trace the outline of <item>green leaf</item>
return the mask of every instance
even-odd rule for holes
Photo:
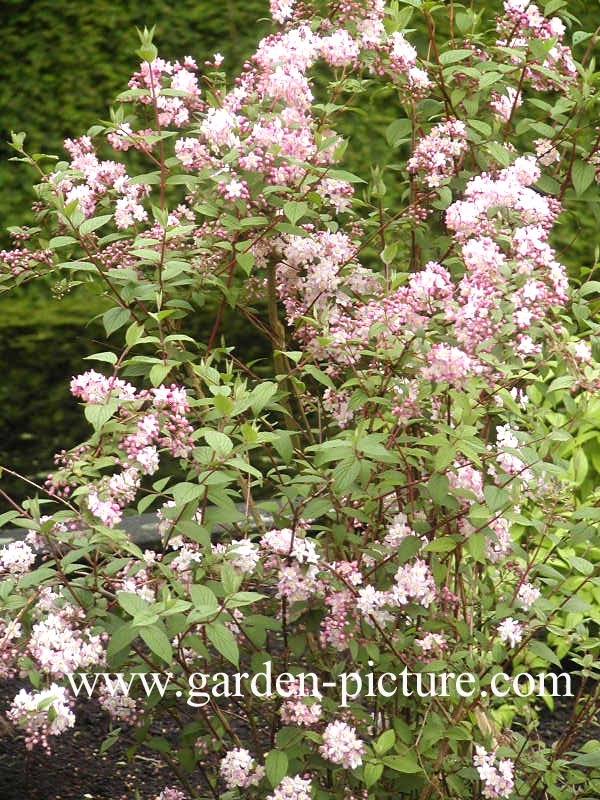
[[[140,628],[140,635],[153,654],[168,664],[172,664],[173,656],[172,648],[168,637],[163,629],[157,625],[147,627]]]
[[[132,616],[136,616],[138,614],[146,612],[149,608],[149,604],[136,594],[127,592],[117,592],[117,600],[119,604],[126,612]]]
[[[595,169],[592,165],[581,160],[577,159],[572,166],[571,175],[573,186],[577,195],[581,195],[591,185],[595,178]]]
[[[154,364],[150,370],[149,377],[150,381],[154,387],[160,386],[173,368],[173,364],[165,364],[162,363],[158,364]]]
[[[425,548],[426,553],[427,552],[446,553],[454,550],[457,546],[456,540],[450,536],[444,536],[430,542]]]
[[[422,544],[419,538],[415,536],[406,536],[401,542],[396,552],[394,559],[394,563],[400,565],[407,563],[410,559],[414,557],[420,549]]]
[[[364,179],[352,173],[345,170],[339,169],[332,170],[327,170],[327,177],[329,177],[338,180],[346,181],[350,183],[367,183]]]
[[[83,236],[85,236],[99,228],[111,220],[113,215],[111,214],[85,220],[79,227],[79,233]]]
[[[94,428],[94,430],[98,430],[112,417],[116,410],[118,403],[114,402],[110,402],[104,405],[97,404],[87,405],[84,410],[84,413],[86,418]]]
[[[560,668],[561,666],[561,662],[553,651],[544,642],[534,639],[529,642],[529,650],[536,656],[547,662],[554,664]]]
[[[238,607],[248,605],[259,601],[266,598],[267,595],[249,591],[245,591],[241,592],[236,592],[229,597],[227,603],[228,606],[233,606]]]
[[[77,239],[71,236],[59,236],[52,238],[48,244],[49,249],[53,249],[54,250],[59,248],[77,243]]]
[[[205,490],[203,486],[189,482],[182,482],[174,486],[171,491],[177,506],[180,507],[198,499],[204,494]]]
[[[307,213],[309,207],[307,203],[303,201],[299,202],[295,201],[289,201],[284,204],[283,209],[285,215],[292,225],[296,225],[299,220]]]
[[[144,327],[135,321],[128,329],[125,337],[126,343],[128,347],[133,347],[144,334]]]
[[[121,625],[111,636],[107,646],[106,655],[109,664],[115,656],[126,648],[136,637],[138,633],[130,621]]]
[[[103,352],[84,357],[84,360],[93,360],[108,363],[112,365],[117,364],[117,356],[114,352],[106,351]]]
[[[489,484],[484,487],[484,496],[489,509],[493,512],[505,510],[510,503],[509,496],[506,490]]]
[[[286,754],[279,750],[273,750],[266,756],[265,763],[266,774],[270,783],[273,788],[277,787],[283,778],[286,776],[288,767],[288,758]]]
[[[351,457],[340,462],[333,471],[334,490],[340,494],[344,494],[349,490],[360,473],[360,462],[355,458]]]
[[[412,136],[412,120],[404,118],[393,121],[386,129],[385,136],[388,143],[391,147],[395,147]]]
[[[383,761],[384,765],[398,772],[406,774],[412,774],[421,772],[421,768],[418,764],[416,754],[412,753],[402,756],[384,756]]]
[[[254,255],[250,252],[244,252],[236,254],[236,260],[238,264],[243,271],[247,276],[251,273],[254,262]]]
[[[109,336],[129,321],[131,317],[129,310],[122,308],[110,308],[102,317],[107,336]]]
[[[581,557],[575,556],[569,556],[568,561],[569,565],[573,567],[580,573],[584,575],[588,576],[593,574],[595,569],[594,564],[587,560]]]
[[[381,762],[370,762],[365,764],[363,771],[363,777],[366,788],[369,788],[375,784],[380,778],[383,772],[384,766]]]
[[[224,591],[226,595],[232,595],[237,592],[242,582],[242,576],[237,572],[228,564],[224,563],[221,567],[221,580]]]
[[[600,768],[600,748],[592,752],[579,755],[573,759],[571,763],[578,766],[596,768]]]
[[[211,613],[216,613],[218,609],[218,602],[216,597],[210,588],[200,585],[192,585],[190,589],[190,595],[193,603],[196,608],[209,609]]]
[[[227,434],[217,431],[209,430],[204,433],[204,438],[217,455],[221,457],[226,457],[233,449],[233,443]]]
[[[447,476],[438,473],[434,473],[429,480],[427,485],[429,493],[433,501],[438,505],[443,505],[447,502],[449,487],[449,481]]]
[[[270,400],[277,393],[277,384],[266,381],[254,387],[250,395],[250,401],[253,412],[256,416],[260,414],[264,408],[268,405]]]
[[[458,49],[454,50],[450,50],[444,53],[440,54],[439,58],[440,64],[445,65],[453,64],[464,60],[473,56],[473,51],[466,49]]]
[[[469,120],[468,125],[482,135],[487,138],[491,136],[492,130],[491,126],[487,123],[479,120]]]
[[[239,649],[235,638],[231,631],[226,628],[222,623],[213,622],[205,627],[207,638],[213,646],[224,658],[237,667],[239,664]]]
[[[396,735],[394,729],[389,729],[391,730],[384,731],[375,742],[373,746],[376,754],[380,756],[383,755],[393,747],[396,741]]]
[[[570,389],[574,385],[575,381],[575,377],[571,375],[565,375],[554,379],[550,384],[547,390],[548,393],[565,389]]]
[[[466,549],[477,563],[486,563],[486,552],[487,538],[484,532],[476,532],[469,536],[466,541]]]

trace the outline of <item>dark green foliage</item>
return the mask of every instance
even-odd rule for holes
[[[11,131],[26,131],[29,152],[60,153],[64,137],[79,136],[99,118],[107,119],[109,106],[137,67],[139,60],[135,54],[139,44],[136,28],[156,26],[156,40],[161,57],[171,60],[192,54],[200,64],[216,52],[223,53],[228,72],[234,73],[267,29],[268,3],[264,0],[181,0],[177,3],[160,0],[135,0],[125,3],[104,0],[77,2],[70,0],[13,0],[0,4],[0,109],[0,213],[1,243],[6,247],[5,226],[24,224],[32,196],[29,187],[33,177],[21,165],[7,162],[12,153],[7,144]]]

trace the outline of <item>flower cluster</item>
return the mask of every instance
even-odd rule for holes
[[[324,758],[334,764],[338,764],[345,769],[355,769],[361,765],[365,749],[364,743],[358,738],[355,729],[345,722],[339,720],[327,725],[323,734],[323,741],[319,749]]]
[[[288,698],[281,706],[280,713],[282,722],[287,725],[297,725],[305,727],[309,727],[315,724],[320,720],[322,713],[322,707],[315,697],[311,703],[307,702],[307,698],[311,697],[306,690],[306,688],[297,678],[292,682],[288,683],[286,693]]]
[[[136,420],[135,432],[118,437],[116,444],[119,456],[116,462],[122,469],[89,486],[87,494],[87,506],[91,514],[108,527],[114,527],[121,522],[123,508],[134,500],[141,485],[142,476],[154,474],[159,467],[161,450],[176,458],[189,456],[193,448],[192,434],[193,429],[188,420],[190,408],[185,389],[174,384],[137,392],[132,385],[114,377],[107,377],[92,370],[73,378],[71,385],[72,394],[88,404],[107,405],[117,418],[130,423]],[[71,488],[70,460],[63,471],[49,476],[47,484],[55,494],[69,495]],[[146,413],[142,412],[148,405],[152,410]]]
[[[525,75],[535,89],[542,91],[561,91],[565,84],[572,83],[577,73],[576,67],[569,47],[562,43],[566,29],[563,22],[557,17],[545,18],[537,5],[529,0],[504,0],[504,15],[498,18],[498,33],[502,38],[498,40],[498,44],[509,49],[511,61],[522,66],[526,60]],[[544,58],[535,57],[535,49],[533,59],[528,51],[532,42],[541,42],[548,43],[548,48]]]
[[[8,544],[0,549],[0,572],[10,573],[12,575],[21,575],[27,573],[31,568],[35,561],[35,554],[33,550],[26,542],[16,541]]]
[[[24,730],[26,748],[30,751],[35,745],[40,744],[49,752],[49,737],[59,735],[68,729],[73,727],[75,723],[75,717],[71,707],[72,703],[65,688],[53,683],[50,688],[36,693],[31,693],[25,689],[21,689],[14,699],[7,713],[8,718]]]
[[[234,748],[227,753],[220,763],[220,773],[228,789],[238,788],[242,789],[258,785],[265,773],[264,767],[258,765],[254,758],[249,751],[243,748]]]
[[[498,766],[494,766],[495,756],[495,751],[488,753],[483,746],[476,746],[473,761],[482,783],[482,793],[484,798],[508,798],[514,787],[514,763],[509,759],[503,759],[498,762]]]
[[[104,659],[103,635],[95,635],[86,630],[77,629],[70,619],[73,615],[71,608],[67,607],[48,614],[33,626],[28,644],[28,652],[31,657],[43,671],[58,678],[70,673],[95,665],[102,664]]]
[[[420,140],[407,163],[408,173],[421,173],[421,180],[428,188],[433,189],[439,188],[445,181],[455,173],[460,159],[465,153],[467,149],[466,134],[466,127],[463,122],[455,119],[451,119],[435,126],[428,135]]]
[[[297,775],[293,777],[288,776],[284,777],[280,784],[274,790],[273,794],[267,796],[267,800],[311,800],[311,782],[310,778],[303,778]]]

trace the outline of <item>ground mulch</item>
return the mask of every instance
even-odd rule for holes
[[[126,733],[105,753],[100,753],[101,745],[110,728],[109,718],[100,708],[95,700],[78,699],[76,709],[77,724],[75,729],[52,739],[52,755],[48,757],[39,746],[31,752],[26,751],[22,734],[16,731],[0,735],[0,800],[138,800],[152,800],[167,786],[181,787],[157,754],[151,751],[139,751],[131,761],[125,753],[134,740],[132,734]],[[572,712],[573,698],[556,698],[554,711],[544,710],[541,714],[540,738],[550,746],[565,730]],[[16,681],[0,682],[0,712],[4,709],[24,683]],[[579,746],[588,739],[600,739],[600,725],[597,721],[579,734],[573,745]],[[176,736],[176,727],[171,730],[167,727],[152,732],[174,740]],[[190,781],[203,797],[208,795],[207,788],[199,779]]]
[[[75,711],[77,721],[74,729],[51,739],[52,753],[49,757],[40,746],[30,752],[26,750],[22,734],[15,730],[0,736],[0,800],[137,800],[136,789],[141,800],[152,800],[167,786],[182,788],[156,752],[146,750],[138,752],[132,762],[128,759],[126,751],[134,742],[133,734],[123,725],[120,739],[105,753],[100,753],[101,746],[110,729],[110,718],[98,705],[96,700],[77,700]],[[22,686],[23,682],[5,681],[0,684],[0,710],[4,709]],[[151,733],[175,739],[176,729],[154,728]],[[202,788],[201,783],[192,782],[198,790]]]

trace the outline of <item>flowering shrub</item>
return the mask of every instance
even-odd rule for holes
[[[100,699],[105,710],[168,761],[186,792],[168,786],[159,797],[353,798],[594,797],[600,789],[600,743],[572,751],[575,736],[596,714],[598,661],[599,553],[594,548],[598,493],[585,488],[580,446],[595,433],[600,383],[592,316],[598,281],[572,288],[550,238],[564,206],[577,213],[596,196],[595,74],[571,51],[561,4],[506,0],[494,20],[458,4],[355,2],[318,7],[272,0],[271,11],[279,31],[264,39],[235,82],[227,84],[218,53],[201,71],[192,57],[173,64],[160,59],[146,32],[139,66],[111,121],[66,144],[68,158],[43,169],[44,157],[27,155],[22,135],[13,137],[20,158],[38,167],[38,228],[14,230],[15,248],[0,255],[5,284],[51,275],[101,289],[113,304],[102,317],[110,344],[95,356],[104,371],[86,370],[70,383],[93,430],[87,442],[56,456],[56,468],[36,498],[3,514],[1,522],[27,528],[26,541],[2,549],[1,673],[29,675],[36,691],[20,691],[7,714],[25,730],[27,746],[44,745],[75,723],[66,677],[71,673],[124,671],[170,677],[166,690]],[[385,134],[397,152],[398,205],[386,208],[384,176],[378,172],[360,195],[363,178],[342,169],[346,143],[335,127],[355,96],[380,91],[393,98],[398,115]],[[541,744],[532,698],[491,692],[499,674],[542,673],[569,653],[584,679],[571,724],[551,748]],[[153,722],[174,715],[197,676],[219,673],[222,689],[236,668],[243,668],[239,692],[205,694],[174,743],[154,735]],[[227,345],[222,323],[227,310],[242,315],[272,350],[272,370],[241,360]],[[160,546],[143,552],[120,527],[126,514],[156,510]],[[286,694],[250,691],[251,677],[268,663],[286,682]],[[215,320],[207,342],[189,336],[194,316],[217,297]],[[435,689],[442,675],[473,677],[475,692]],[[324,691],[308,690],[301,676],[310,670]],[[403,692],[390,691],[390,681],[404,677]]]

